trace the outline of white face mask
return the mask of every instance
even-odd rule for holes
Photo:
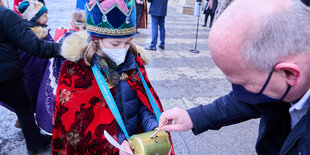
[[[104,52],[108,57],[110,59],[114,62],[117,64],[115,65],[119,65],[125,61],[125,58],[127,54],[127,52],[129,48],[129,46],[126,48],[118,49],[114,49],[104,48],[102,45],[102,52]]]

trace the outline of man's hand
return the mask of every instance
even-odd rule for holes
[[[127,140],[124,140],[121,145],[126,151],[127,152],[133,154],[132,150],[130,148],[129,144]],[[119,155],[128,155],[126,153],[120,150],[119,153]]]
[[[191,119],[189,115],[185,110],[178,108],[173,108],[162,113],[159,120],[159,127],[163,126],[162,127],[161,129],[165,131],[187,131],[193,128],[193,124]],[[168,121],[174,121],[174,124],[168,123],[167,125],[163,125]]]

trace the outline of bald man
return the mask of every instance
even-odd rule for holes
[[[256,145],[256,150],[258,154],[310,154],[310,64],[310,9],[298,0],[261,0],[257,1],[241,0],[237,0],[221,15],[210,32],[209,42],[209,46],[212,57],[217,66],[221,69],[227,78],[232,84],[232,91],[228,94],[216,100],[212,103],[204,106],[199,106],[186,111],[178,108],[175,108],[164,112],[160,118],[160,126],[168,120],[174,120],[174,124],[164,125],[163,130],[170,131],[186,131],[192,129],[194,134],[199,134],[210,129],[216,130],[222,127],[255,118],[260,118],[259,134]]]

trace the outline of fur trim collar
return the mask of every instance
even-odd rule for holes
[[[47,34],[48,36],[49,31],[46,27],[38,26],[34,26],[36,27],[32,27],[31,29],[36,35],[38,37],[42,39],[46,38]]]
[[[83,56],[83,53],[88,44],[87,40],[89,35],[86,31],[79,31],[73,33],[64,39],[64,40],[61,47],[61,55],[65,58],[70,61],[76,62],[80,60]]]
[[[82,31],[75,32],[65,38],[62,44],[61,51],[61,55],[66,59],[70,61],[76,62],[83,58],[83,53],[88,44],[88,40],[89,34],[86,32],[88,31],[80,30]],[[149,54],[141,47],[133,45],[136,47],[136,51],[140,56],[146,66],[149,62],[150,58],[150,54]]]
[[[144,50],[144,48],[140,46],[134,45],[136,47],[136,51],[141,58],[144,64],[144,65],[148,65],[150,61],[151,57],[150,53],[148,53],[148,52]]]

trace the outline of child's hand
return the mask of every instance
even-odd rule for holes
[[[130,148],[129,144],[127,140],[124,140],[121,145],[126,151],[127,152],[133,154],[132,150]],[[119,155],[128,155],[126,153],[120,150],[119,153]]]

